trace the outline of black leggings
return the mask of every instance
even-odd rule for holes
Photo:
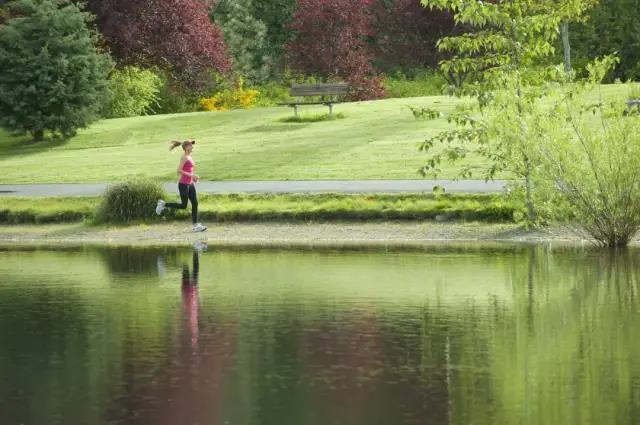
[[[179,191],[181,200],[181,203],[166,203],[165,208],[186,209],[188,202],[190,200],[192,209],[191,212],[193,225],[197,223],[198,213],[198,203],[196,189],[194,184],[189,184],[179,183],[178,186]]]
[[[199,269],[199,256],[198,252],[194,250],[192,257],[193,265],[193,274],[190,275],[189,271],[189,267],[187,264],[183,264],[182,277],[182,286],[194,285],[198,285]]]

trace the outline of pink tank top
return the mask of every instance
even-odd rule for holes
[[[182,170],[183,171],[187,173],[192,174],[194,169],[194,165],[195,165],[192,159],[188,159],[183,165]],[[183,174],[182,173],[180,178],[179,183],[188,184],[188,185],[193,183],[193,181],[192,177]]]

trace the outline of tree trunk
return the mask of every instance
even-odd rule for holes
[[[527,210],[527,216],[529,224],[533,225],[537,218],[537,214],[533,199],[533,184],[531,179],[531,175],[532,171],[528,158],[525,157],[526,174],[525,177],[525,202]]]
[[[560,30],[563,48],[564,56],[564,65],[565,71],[569,76],[572,70],[571,61],[571,53],[569,35],[569,29],[568,22],[564,21],[560,25]]]
[[[33,132],[32,131],[34,141],[38,142],[44,140],[44,130],[37,130]]]

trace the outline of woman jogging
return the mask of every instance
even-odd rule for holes
[[[165,208],[186,209],[189,201],[191,202],[191,211],[193,227],[193,232],[201,232],[207,230],[207,227],[198,222],[198,202],[195,184],[200,179],[194,172],[195,164],[191,156],[195,142],[194,140],[187,140],[183,142],[175,141],[171,142],[170,151],[181,145],[184,152],[180,160],[177,171],[179,178],[178,187],[181,200],[181,203],[167,203],[163,200],[158,200],[156,212],[159,216]]]

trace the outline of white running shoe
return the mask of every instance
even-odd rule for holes
[[[207,250],[208,246],[206,242],[199,240],[193,244],[193,248],[195,251],[202,252]]]
[[[155,210],[157,215],[161,215],[165,207],[166,202],[163,200],[158,200],[157,205]]]
[[[201,224],[202,223],[198,223],[192,226],[194,227],[192,228],[193,232],[203,232],[207,230],[207,227]]]

